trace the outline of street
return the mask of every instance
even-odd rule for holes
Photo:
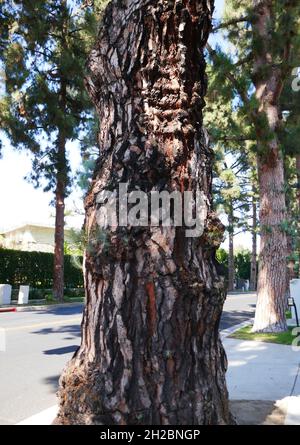
[[[52,406],[57,403],[55,393],[57,389],[59,376],[65,364],[72,356],[80,342],[80,326],[82,310],[82,304],[70,307],[56,307],[26,312],[0,313],[0,328],[5,329],[6,343],[6,352],[0,351],[0,424],[14,424]],[[226,300],[221,322],[220,329],[225,329],[253,317],[256,299],[255,294],[231,294]]]
[[[0,424],[14,424],[25,418],[56,404],[55,394],[59,376],[66,362],[70,358],[80,342],[80,328],[82,305],[73,307],[52,308],[27,312],[4,313],[0,314],[0,327],[5,328],[6,338],[6,352],[0,352]]]
[[[228,294],[223,310],[220,326],[220,330],[226,329],[234,325],[244,322],[250,318],[254,317],[256,302],[256,293],[243,293],[239,294]]]

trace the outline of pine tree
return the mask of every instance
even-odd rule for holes
[[[228,267],[228,291],[234,290],[235,277],[234,250],[234,237],[240,233],[247,230],[249,225],[248,221],[249,217],[251,188],[248,176],[248,168],[243,161],[242,157],[234,157],[233,153],[228,150],[226,150],[222,157],[218,154],[214,169],[216,176],[214,182],[214,205],[227,215],[227,229],[229,244]],[[229,165],[229,160],[231,161]]]
[[[65,199],[70,192],[71,178],[67,149],[67,142],[80,138],[92,119],[90,101],[84,89],[84,68],[86,57],[97,30],[95,8],[101,6],[98,1],[94,7],[89,7],[86,2],[75,2],[70,3],[65,0],[38,0],[33,2],[25,0],[6,3],[6,14],[15,19],[9,26],[9,35],[2,56],[4,62],[6,81],[6,95],[1,99],[0,116],[1,128],[5,131],[14,147],[29,150],[33,155],[32,170],[28,178],[37,186],[44,186],[44,191],[53,191],[55,210],[55,245],[53,285],[53,291],[55,298],[62,300],[64,289],[64,223]]]
[[[235,91],[225,82],[220,82],[219,74],[209,60],[208,67],[208,91],[204,113],[204,121],[207,128],[215,155],[214,162],[214,202],[216,207],[220,206],[227,216],[228,222],[227,230],[229,242],[228,271],[228,291],[233,290],[235,269],[234,262],[234,236],[240,232],[248,230],[252,233],[252,253],[251,284],[252,289],[256,289],[257,233],[257,220],[256,216],[257,208],[257,179],[255,161],[253,154],[253,146],[255,142],[255,134],[242,113],[238,112],[234,103],[235,99]],[[251,206],[252,215],[249,214]],[[248,218],[252,219],[251,223]]]
[[[286,213],[283,154],[279,135],[282,125],[280,109],[280,97],[284,83],[292,67],[290,58],[291,50],[297,39],[297,22],[299,14],[299,2],[295,0],[289,1],[245,0],[239,1],[231,0],[226,3],[226,12],[222,23],[216,24],[215,30],[225,29],[229,42],[235,46],[232,55],[225,54],[219,49],[208,48],[223,89],[225,85],[234,90],[236,97],[236,106],[239,110],[239,114],[244,116],[255,135],[259,191],[261,247],[258,282],[258,298],[253,331],[283,331],[287,329],[285,317],[286,297],[286,271],[287,239],[285,229]]]
[[[10,7],[12,3],[8,2],[4,2],[3,0],[0,3],[0,59],[3,63],[3,55],[6,48],[10,42],[10,37],[15,25],[15,21],[14,16]]]

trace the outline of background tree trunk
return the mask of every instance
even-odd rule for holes
[[[228,291],[233,291],[234,289],[235,274],[234,247],[234,237],[233,216],[233,208],[231,203],[230,206],[228,216],[228,224],[229,228],[228,232],[229,242],[228,266]]]
[[[283,165],[278,153],[275,152],[274,167],[269,167],[270,164],[260,163],[259,183],[260,187],[260,213],[261,235],[261,245],[259,266],[258,287],[258,296],[253,331],[276,332],[285,331],[287,328],[285,316],[286,300],[286,269],[287,241],[286,236],[280,224],[284,222],[284,215],[285,205],[284,196]]]
[[[65,201],[67,177],[66,140],[63,127],[58,132],[56,161],[56,179],[55,202],[55,235],[54,258],[53,285],[53,294],[54,298],[60,301],[63,301],[64,293],[64,241],[65,209]],[[66,83],[62,78],[59,99],[59,109],[63,115],[66,111]]]
[[[54,256],[53,290],[53,294],[54,298],[60,301],[63,301],[64,293],[64,236],[65,214],[66,175],[66,140],[64,136],[63,131],[59,131],[57,146],[56,173],[55,208],[55,233]]]
[[[219,321],[225,296],[222,279],[218,274],[215,252],[221,241],[223,228],[211,209],[211,151],[205,142],[202,127],[203,97],[206,91],[205,66],[202,50],[206,42],[211,24],[212,5],[205,0],[168,1],[164,0],[111,1],[107,6],[97,44],[89,59],[90,76],[87,80],[87,87],[98,111],[101,126],[99,136],[102,155],[98,162],[93,183],[86,200],[86,228],[90,242],[85,257],[85,276],[86,304],[82,326],[82,344],[66,368],[60,382],[60,408],[56,424],[224,424],[232,421],[228,408],[228,396],[225,382],[226,358],[218,333]],[[139,187],[150,195],[152,190],[196,190],[198,185],[205,194],[208,214],[203,235],[199,238],[186,238],[184,228],[152,227],[117,227],[98,232],[97,219],[102,205],[95,203],[101,190],[115,190],[120,182],[127,182],[129,192]]]
[[[249,288],[251,291],[255,291],[257,287],[257,205],[255,196],[253,196],[252,199],[252,242],[251,259],[250,280]]]
[[[64,296],[64,226],[65,194],[65,184],[64,179],[60,178],[58,174],[56,189],[55,194],[55,235],[54,258],[53,287],[53,295],[56,300],[62,301]]]
[[[287,250],[287,238],[283,226],[286,216],[286,211],[284,181],[284,166],[283,159],[280,149],[278,137],[276,132],[280,125],[279,108],[279,99],[282,88],[282,76],[281,69],[272,60],[272,46],[271,35],[269,26],[272,21],[272,6],[269,1],[253,0],[257,20],[253,23],[254,37],[262,44],[255,52],[255,68],[253,78],[256,90],[256,96],[259,106],[255,122],[258,145],[258,170],[260,205],[261,244],[258,280],[258,296],[253,331],[276,332],[285,331],[287,327],[285,315],[287,272],[286,262]]]

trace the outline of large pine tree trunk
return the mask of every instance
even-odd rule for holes
[[[56,424],[225,424],[231,422],[225,381],[226,357],[218,334],[219,322],[225,295],[222,279],[218,275],[215,253],[224,229],[211,211],[211,152],[205,142],[202,127],[203,97],[206,89],[205,64],[202,53],[210,28],[211,4],[204,0],[114,0],[107,6],[97,44],[89,59],[90,76],[87,80],[87,87],[98,111],[101,127],[99,136],[102,155],[97,165],[94,180],[86,201],[86,228],[90,242],[85,257],[86,306],[82,326],[82,345],[67,366],[60,381],[60,408]],[[184,228],[160,227],[118,227],[100,232],[96,221],[102,206],[95,201],[102,190],[115,190],[119,182],[127,182],[129,191],[139,187],[149,194],[154,190],[195,190],[198,185],[206,197],[207,215],[204,234],[197,238],[186,238]]]
[[[257,286],[257,206],[256,199],[253,195],[252,202],[252,242],[251,259],[250,278],[250,282],[249,289],[253,291],[255,291]]]
[[[255,68],[253,78],[256,89],[256,96],[259,106],[258,113],[256,117],[256,130],[258,145],[258,169],[260,208],[261,246],[258,279],[258,297],[253,331],[278,332],[287,330],[285,314],[287,273],[286,261],[287,251],[287,238],[283,227],[286,216],[284,177],[284,164],[277,134],[280,123],[279,100],[282,88],[282,75],[281,70],[272,58],[272,35],[269,27],[272,22],[272,6],[270,1],[253,0],[257,20],[253,23],[254,35],[256,40],[255,59]]]

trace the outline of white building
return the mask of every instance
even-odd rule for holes
[[[0,242],[2,246],[8,249],[27,251],[54,252],[54,226],[49,226],[34,224],[26,224],[19,227],[13,228],[0,233]],[[65,240],[70,243],[72,243],[71,238],[71,229],[65,229]]]

